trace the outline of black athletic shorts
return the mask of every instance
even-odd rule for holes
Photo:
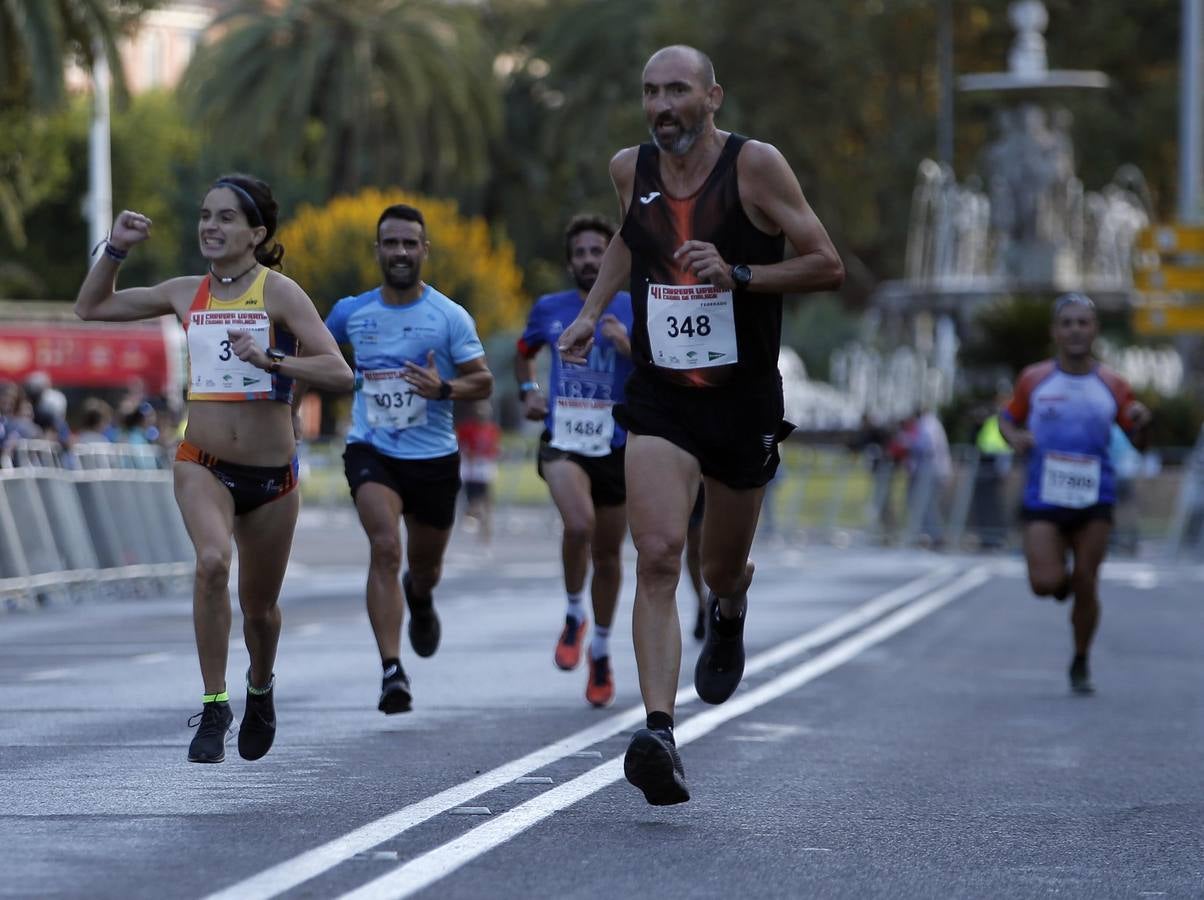
[[[780,462],[778,444],[796,427],[783,419],[784,409],[780,376],[753,384],[733,383],[715,387],[693,388],[664,382],[638,368],[629,378],[625,387],[625,401],[614,408],[615,420],[632,433],[663,438],[686,451],[699,461],[703,475],[714,478],[732,489],[741,490],[762,487],[772,479]]]
[[[298,486],[298,457],[294,454],[289,464],[281,466],[251,466],[227,462],[218,458],[187,441],[182,441],[176,451],[175,460],[197,463],[209,470],[229,491],[234,502],[234,512],[236,516],[244,515],[291,492]]]
[[[1110,523],[1113,521],[1113,504],[1097,504],[1080,509],[1066,508],[1035,509],[1024,508],[1020,511],[1023,522],[1046,521],[1055,524],[1064,535],[1073,534],[1089,522],[1095,520],[1104,520]]]
[[[611,453],[601,457],[591,457],[555,448],[550,445],[550,435],[546,430],[541,437],[537,460],[537,473],[546,481],[543,470],[544,463],[560,460],[570,460],[584,470],[590,481],[591,498],[595,507],[617,506],[625,504],[626,497],[624,467],[625,447],[612,448]]]
[[[700,483],[696,498],[688,522],[689,527],[696,527],[702,524],[705,511],[705,487]]]
[[[386,486],[401,498],[403,515],[413,516],[422,523],[438,529],[450,529],[454,521],[456,499],[461,486],[459,453],[455,452],[446,456],[428,459],[400,459],[385,455],[368,443],[352,443],[347,445],[344,454],[345,473],[353,499],[360,485],[371,481]]]

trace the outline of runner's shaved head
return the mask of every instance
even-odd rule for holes
[[[678,44],[667,46],[660,49],[651,56],[646,64],[645,69],[650,65],[668,58],[685,58],[689,60],[704,90],[708,89],[716,83],[713,64],[708,56],[700,50],[691,46]]]

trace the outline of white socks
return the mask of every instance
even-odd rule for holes
[[[567,594],[567,604],[566,615],[579,624],[585,620],[586,616],[583,599],[583,593]]]
[[[589,650],[591,659],[596,660],[609,655],[609,636],[610,628],[601,626],[595,624]]]

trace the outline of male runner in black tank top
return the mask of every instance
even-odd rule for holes
[[[675,598],[688,520],[701,476],[706,492],[702,555],[703,577],[710,589],[706,640],[695,669],[695,686],[702,700],[720,704],[733,693],[744,670],[743,623],[753,564],[748,560],[764,492],[778,465],[777,444],[793,427],[783,421],[781,380],[777,370],[783,294],[834,289],[843,280],[843,266],[823,226],[808,205],[788,164],[773,146],[717,130],[713,118],[724,97],[708,57],[694,48],[674,45],[655,52],[643,69],[643,103],[653,142],[618,152],[609,167],[620,200],[623,227],[606,251],[598,277],[577,320],[563,332],[559,345],[565,360],[583,363],[605,302],[629,282],[634,314],[632,345],[636,368],[614,417],[629,430],[626,464],[629,524],[638,555],[633,637],[648,726],[634,734],[625,759],[626,777],[656,806],[690,799],[671,729],[681,655],[681,638]],[[798,255],[782,260],[785,239]]]

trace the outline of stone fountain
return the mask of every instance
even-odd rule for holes
[[[833,362],[839,389],[862,397],[870,410],[886,417],[925,403],[943,403],[951,397],[955,378],[958,334],[981,304],[1017,294],[1048,295],[1073,290],[1087,291],[1103,308],[1125,308],[1132,297],[1131,255],[1138,232],[1149,223],[1151,206],[1144,180],[1138,169],[1126,165],[1100,190],[1086,190],[1076,171],[1070,112],[1055,102],[1069,91],[1101,90],[1109,84],[1102,72],[1049,69],[1044,34],[1049,18],[1040,0],[1021,0],[1009,6],[1009,18],[1016,32],[1005,72],[962,75],[957,84],[960,92],[984,94],[998,104],[993,141],[983,150],[975,173],[960,182],[951,166],[926,159],[919,164],[913,199],[903,279],[882,284],[873,295],[866,342],[895,346],[889,357],[852,347]],[[896,358],[900,352],[915,354],[915,365],[903,366]],[[914,370],[914,379],[900,388],[902,369]]]

